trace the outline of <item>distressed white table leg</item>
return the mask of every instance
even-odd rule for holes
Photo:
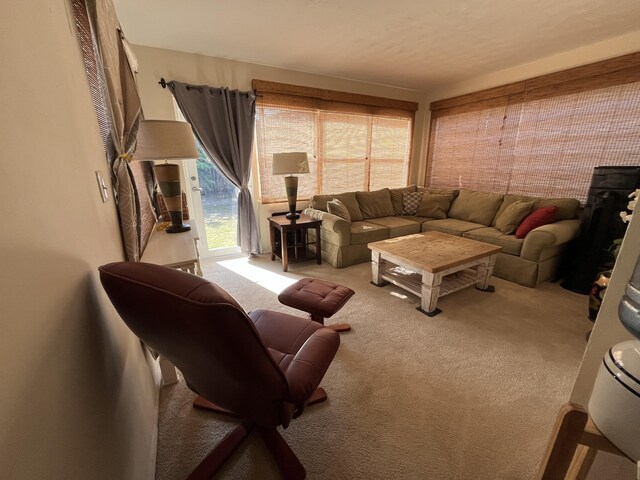
[[[482,263],[478,265],[477,270],[477,280],[476,287],[481,290],[486,291],[494,291],[495,289],[489,285],[490,280],[493,272],[496,259],[496,255],[492,255]]]
[[[377,286],[384,286],[387,282],[383,280],[381,276],[384,271],[384,266],[385,262],[379,252],[372,251],[372,261],[371,265],[372,269],[372,279],[371,283]]]
[[[422,274],[422,283],[421,288],[422,292],[421,299],[421,306],[419,310],[429,316],[434,316],[441,312],[441,309],[436,308],[443,276],[439,273],[433,273],[424,271]]]

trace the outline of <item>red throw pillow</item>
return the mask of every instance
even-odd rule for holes
[[[556,206],[550,206],[537,209],[524,219],[517,229],[515,235],[516,238],[521,239],[525,237],[529,232],[538,227],[555,222],[556,218],[557,208]]]

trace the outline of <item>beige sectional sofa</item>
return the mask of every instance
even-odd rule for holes
[[[570,241],[580,234],[580,222],[578,218],[579,202],[575,199],[564,198],[560,199],[536,198],[509,194],[505,195],[467,190],[428,189],[412,186],[398,189],[384,189],[372,192],[350,192],[333,195],[315,195],[305,213],[322,219],[321,237],[322,243],[322,258],[335,267],[342,268],[370,260],[369,242],[432,230],[499,245],[503,248],[496,261],[494,275],[533,288],[542,282],[553,279],[562,254]],[[520,240],[513,234],[506,235],[496,227],[496,220],[507,207],[516,201],[533,202],[533,209],[549,206],[557,206],[557,222],[536,228]],[[453,200],[446,213],[446,218],[431,218],[418,215],[403,215],[403,191],[414,192],[419,189],[432,194],[451,195]],[[348,209],[350,221],[327,212],[327,203],[336,198]]]

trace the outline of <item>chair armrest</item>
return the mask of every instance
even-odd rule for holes
[[[297,353],[285,371],[285,376],[289,385],[289,391],[287,401],[302,407],[311,395],[319,385],[326,371],[331,363],[340,344],[339,334],[329,328],[320,328],[314,334],[310,336]]]
[[[341,246],[350,244],[351,227],[351,223],[342,218],[342,217],[319,210],[311,208],[307,208],[303,213],[313,217],[322,219],[322,229],[337,235],[340,241],[336,243]]]
[[[573,219],[571,220],[563,220],[550,224],[539,227],[533,230],[525,237],[521,253],[522,258],[533,261],[539,261],[542,251],[547,248],[563,245],[580,235],[581,223],[579,219]]]

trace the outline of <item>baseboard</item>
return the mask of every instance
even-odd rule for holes
[[[159,432],[158,426],[159,420],[160,392],[163,382],[161,369],[159,363],[159,361],[153,358],[147,350],[147,355],[146,355],[155,387],[154,403],[153,407],[154,411],[154,426],[150,440],[150,445],[152,445],[149,461],[151,467],[147,470],[153,474],[149,480],[155,480],[156,472],[158,446]]]

